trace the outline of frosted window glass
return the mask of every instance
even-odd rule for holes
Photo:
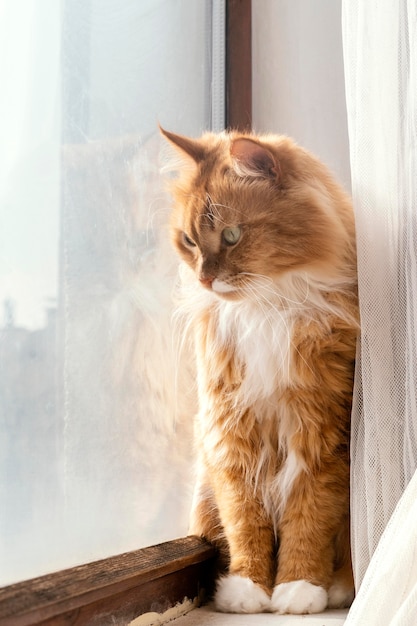
[[[177,344],[171,322],[171,291],[177,265],[166,238],[169,204],[160,174],[163,152],[157,122],[177,132],[197,134],[211,126],[212,42],[212,1],[194,0],[5,0],[0,6],[0,234],[0,585],[131,550],[186,534],[192,482],[190,437],[195,390],[188,373],[187,351]]]

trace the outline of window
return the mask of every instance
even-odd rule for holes
[[[157,127],[158,122],[174,131],[197,135],[205,128],[221,129],[224,124],[224,2],[220,0],[67,0],[61,1],[7,0],[0,9],[1,141],[0,222],[0,585],[102,558],[186,534],[191,492],[191,419],[195,391],[188,377],[175,375],[182,353],[173,340],[170,293],[176,265],[167,237],[169,206],[160,173],[165,154]]]

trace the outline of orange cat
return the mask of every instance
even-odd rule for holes
[[[194,332],[198,369],[199,413],[197,423],[197,445],[199,452],[198,481],[194,502],[191,532],[207,538],[229,555],[228,573],[218,581],[215,596],[217,609],[228,612],[315,613],[330,607],[349,606],[353,596],[349,535],[349,431],[354,360],[358,323],[354,222],[350,201],[318,160],[284,136],[259,136],[234,132],[192,139],[162,131],[184,160],[172,189],[175,200],[171,226],[174,244],[182,260],[182,308]]]

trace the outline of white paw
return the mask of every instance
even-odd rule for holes
[[[322,611],[326,608],[328,601],[328,596],[326,590],[320,586],[314,585],[304,580],[282,583],[276,586],[273,592],[271,600],[271,611],[281,614],[304,614],[317,613]]]
[[[350,606],[354,598],[354,590],[350,588],[348,589],[340,584],[336,583],[331,586],[328,592],[328,608],[344,608]]]
[[[270,599],[267,593],[258,585],[254,583],[251,579],[237,575],[230,575],[222,578],[218,581],[214,598],[216,609],[223,612],[240,613],[259,613],[269,610],[270,606]]]

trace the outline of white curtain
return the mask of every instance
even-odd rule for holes
[[[417,478],[414,474],[417,466],[417,121],[417,6],[415,0],[343,0],[343,36],[353,198],[356,212],[358,251],[359,287],[362,333],[358,354],[352,437],[352,518],[354,571],[358,594],[347,621],[348,625],[384,626],[388,624],[415,625],[417,620]]]

